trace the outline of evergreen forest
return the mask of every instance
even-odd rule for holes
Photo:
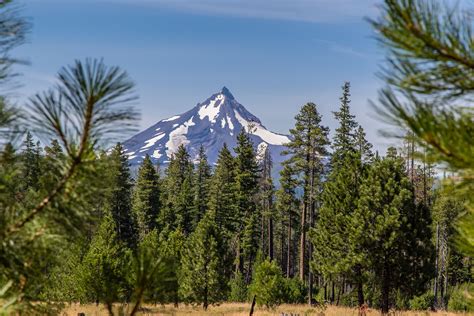
[[[100,59],[78,60],[58,71],[56,85],[31,97],[25,106],[17,106],[6,94],[0,100],[0,315],[56,315],[69,303],[100,304],[113,316],[116,304],[127,304],[129,315],[137,315],[148,304],[197,305],[204,311],[225,302],[240,302],[271,310],[282,304],[304,304],[310,306],[343,306],[358,309],[361,316],[367,307],[387,314],[393,310],[423,310],[474,311],[473,255],[474,251],[474,115],[471,107],[474,76],[472,24],[463,10],[424,0],[385,0],[378,18],[368,20],[386,54],[387,62],[379,75],[386,84],[373,104],[374,113],[393,124],[397,131],[390,135],[399,144],[382,153],[374,149],[351,107],[351,84],[341,79],[340,100],[334,100],[333,117],[323,117],[316,102],[296,106],[279,176],[274,178],[273,158],[266,149],[259,153],[249,135],[250,127],[240,130],[235,148],[222,146],[216,164],[209,164],[204,146],[195,160],[182,144],[167,165],[155,165],[148,155],[134,171],[120,141],[137,127],[139,114],[134,105],[138,91],[127,72]],[[23,62],[12,56],[12,49],[26,42],[31,25],[14,1],[0,2],[0,84],[6,89],[17,79],[15,66]],[[325,121],[335,119],[338,126],[331,132]]]

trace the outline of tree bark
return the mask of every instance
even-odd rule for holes
[[[208,306],[208,292],[207,287],[206,285],[204,296],[204,300],[203,304],[204,310],[207,310]]]
[[[410,162],[411,166],[411,179],[412,185],[414,182],[414,157],[415,149],[414,134],[412,134],[411,147],[411,158]]]
[[[342,292],[344,284],[344,282],[340,282],[342,283],[340,284],[337,296],[336,302],[336,306],[338,306],[340,302],[340,299]]]
[[[390,273],[388,265],[386,261],[385,261],[383,270],[381,296],[382,294],[382,314],[388,314],[389,310],[389,303],[390,283]]]
[[[249,316],[253,316],[254,312],[254,308],[256,303],[256,295],[254,295],[253,298],[250,311]]]
[[[313,197],[314,183],[314,168],[311,168],[310,186],[309,205],[310,206],[309,213],[309,218],[310,228],[314,227],[315,205]],[[311,266],[309,264],[308,271],[308,277],[309,299],[309,303],[310,307],[312,305],[313,287],[313,274],[311,270]],[[311,241],[309,243],[309,253],[308,255],[309,259],[309,263],[311,263],[313,251],[313,245]]]
[[[270,260],[273,260],[274,258],[274,239],[273,222],[273,218],[271,214],[269,214],[268,223],[268,238],[269,256]],[[272,208],[271,197],[270,197],[268,202],[269,210],[269,212]]]
[[[436,240],[435,251],[436,255],[435,260],[435,270],[434,289],[434,304],[435,308],[437,307],[438,303],[438,294],[439,274],[439,224],[437,224],[436,229]]]
[[[335,300],[335,282],[333,281],[331,281],[331,304],[333,304]]]
[[[324,282],[324,301],[326,302],[328,300],[327,289],[327,283],[325,279]]]
[[[365,300],[363,290],[362,275],[361,267],[357,265],[355,268],[355,270],[357,281],[357,285],[358,303],[359,307],[363,306],[365,302]]]
[[[261,216],[261,226],[260,230],[261,234],[260,238],[261,244],[261,250],[264,254],[265,252],[265,217],[263,213]],[[265,206],[264,209],[265,211]]]
[[[282,222],[282,229],[280,237],[280,262],[282,271],[286,271],[285,252],[284,254],[285,248],[285,241],[283,220]]]
[[[289,215],[288,231],[288,235],[287,254],[287,263],[286,272],[287,278],[290,278],[291,260],[291,212]]]
[[[237,252],[236,256],[237,260],[236,265],[236,272],[240,272],[241,275],[243,275],[244,266],[243,261],[243,255],[241,249],[241,244],[240,237],[239,235],[239,239],[237,242]]]
[[[301,222],[300,248],[299,251],[300,251],[299,258],[299,277],[304,283],[305,277],[305,256],[306,234],[306,222],[307,204],[305,201],[302,209]]]
[[[360,308],[366,302],[364,302],[365,300],[363,290],[363,285],[361,281],[357,282],[357,284],[358,300],[358,304]]]
[[[447,307],[446,305],[447,301],[448,281],[448,265],[449,247],[447,250],[445,261],[446,260],[445,272],[444,283],[444,292],[441,297],[443,308],[444,309],[448,308]]]

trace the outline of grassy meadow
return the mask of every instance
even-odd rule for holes
[[[177,309],[172,305],[161,305],[153,306],[147,305],[139,315],[171,315],[175,316],[184,315],[203,315],[216,316],[220,315],[239,316],[249,315],[250,304],[234,303],[226,303],[221,305],[211,307],[205,312],[202,307],[181,305]],[[355,309],[332,306],[324,308],[317,307],[311,308],[305,305],[290,305],[284,304],[273,310],[256,307],[254,315],[258,316],[283,315],[297,315],[301,316],[306,315],[329,316],[357,316],[359,310]],[[85,305],[73,304],[65,309],[62,315],[67,316],[76,316],[81,312],[88,316],[108,315],[104,305]],[[398,316],[444,316],[467,315],[474,315],[474,313],[431,312],[423,311],[394,311],[389,315]],[[367,315],[380,315],[380,311],[370,309]],[[117,313],[121,307],[126,310],[126,306],[117,306]]]

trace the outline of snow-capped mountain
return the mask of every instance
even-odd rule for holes
[[[288,136],[272,132],[266,129],[257,117],[246,110],[244,106],[237,102],[228,89],[224,87],[220,92],[214,94],[206,100],[185,113],[162,120],[123,143],[131,165],[135,166],[141,163],[147,153],[155,163],[166,164],[181,144],[185,146],[194,160],[201,145],[205,148],[210,163],[213,164],[217,161],[218,153],[225,142],[231,150],[236,144],[236,137],[243,127],[248,131],[249,125],[252,140],[258,153],[262,153],[267,146],[271,152],[275,166],[279,165],[283,158],[280,153],[284,148],[283,144],[289,142]]]

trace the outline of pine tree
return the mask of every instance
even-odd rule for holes
[[[267,146],[262,154],[263,158],[260,164],[260,168],[261,172],[259,182],[259,204],[261,216],[261,225],[260,229],[261,233],[261,249],[272,261],[274,258],[274,220],[275,216],[274,211],[274,193],[275,189],[273,184],[272,171],[273,164],[270,151]]]
[[[258,189],[258,178],[259,170],[253,143],[245,129],[242,129],[237,138],[237,145],[234,150],[236,154],[235,160],[236,164],[236,180],[237,200],[238,208],[236,220],[237,228],[237,239],[238,244],[236,265],[238,270],[244,274],[244,269],[246,269],[247,281],[251,275],[252,263],[255,258],[257,248],[253,248],[255,239],[258,238],[259,231],[255,227],[255,221],[258,221],[256,201],[256,196]],[[246,242],[244,246],[243,238],[244,233],[247,234]],[[243,249],[246,246],[251,248]]]
[[[60,175],[65,162],[65,155],[62,149],[57,140],[53,140],[50,145],[45,147],[44,150],[45,153],[42,165],[43,169],[51,172],[44,172],[41,176],[39,181],[41,187],[45,188],[49,187],[58,181],[59,181],[58,176]]]
[[[229,279],[234,274],[231,266],[237,255],[238,250],[236,246],[232,246],[235,242],[239,227],[240,219],[238,217],[236,170],[235,160],[225,143],[219,154],[214,173],[211,179],[208,208],[214,214],[215,218],[216,224],[227,247],[226,251],[222,253],[223,261],[227,263],[224,271],[225,277]]]
[[[234,302],[244,302],[248,300],[248,287],[243,276],[242,275],[239,271],[236,271],[232,277],[229,282],[229,286],[230,290],[229,294],[227,298],[227,301]]]
[[[246,284],[250,283],[253,272],[253,268],[256,261],[258,252],[260,249],[259,247],[261,242],[260,238],[261,233],[260,228],[260,221],[261,215],[256,212],[248,215],[243,221],[243,229],[240,235],[240,244],[242,253],[241,254],[244,261],[244,268],[245,274],[244,276]]]
[[[169,302],[168,298],[176,292],[177,281],[172,260],[160,249],[158,231],[154,229],[142,237],[138,245],[137,250],[134,254],[132,268],[129,274],[129,283],[134,287],[132,299],[134,303],[129,315],[135,315],[139,310],[142,302],[159,302],[164,303]]]
[[[293,173],[292,167],[285,164],[280,172],[280,187],[276,194],[277,196],[277,206],[279,210],[281,221],[281,225],[283,229],[281,238],[280,247],[281,254],[287,253],[285,259],[282,254],[280,259],[287,278],[292,277],[292,268],[294,268],[294,261],[293,236],[297,228],[298,210],[299,201],[298,201],[296,192],[298,185],[298,181]],[[285,247],[285,235],[286,237],[286,250]]]
[[[365,140],[363,128],[355,129],[359,126],[355,120],[355,116],[350,113],[350,85],[347,81],[342,88],[343,92],[339,112],[333,112],[339,124],[335,131],[332,146],[333,150],[330,163],[331,170],[327,177],[321,197],[321,208],[318,215],[317,224],[312,234],[312,243],[315,249],[313,260],[314,267],[328,280],[332,280],[333,290],[330,300],[334,300],[334,281],[343,275],[350,277],[356,285],[359,305],[364,304],[363,285],[363,279],[361,267],[357,265],[350,250],[353,245],[346,239],[350,228],[348,223],[357,206],[360,184],[365,175],[365,170],[367,163],[366,159],[370,152],[370,144]]]
[[[341,102],[340,107],[338,112],[333,112],[335,119],[338,121],[339,125],[336,129],[334,138],[332,142],[332,148],[333,150],[331,160],[331,164],[334,168],[342,161],[344,161],[345,156],[349,153],[357,152],[356,129],[358,125],[353,114],[350,113],[350,82],[345,82],[342,88],[342,95],[340,99]]]
[[[44,149],[45,154],[45,158],[49,158],[51,160],[60,160],[64,158],[64,153],[62,148],[57,140],[52,140],[50,146],[46,146]]]
[[[211,187],[209,201],[209,209],[216,215],[216,223],[226,238],[230,238],[232,234],[236,233],[238,228],[236,219],[238,215],[236,175],[236,169],[235,160],[228,148],[226,144],[224,144],[223,148],[220,150],[214,173],[211,180]]]
[[[18,202],[18,194],[22,189],[24,184],[22,179],[21,156],[18,155],[14,147],[11,143],[7,143],[0,155],[0,177],[2,186],[4,191],[1,196],[0,202],[4,210],[1,217],[2,222],[6,222],[7,218],[18,216],[11,208]]]
[[[199,150],[197,166],[196,167],[194,185],[194,211],[193,226],[195,227],[207,210],[209,201],[210,191],[211,168],[208,162],[204,147],[201,145]]]
[[[366,138],[366,134],[362,126],[359,125],[356,131],[355,137],[357,148],[357,150],[361,158],[363,163],[366,164],[371,163],[374,158],[374,154],[372,150],[372,144],[367,141]]]
[[[30,189],[37,190],[39,187],[40,165],[40,148],[39,143],[35,145],[32,134],[28,131],[24,143],[24,150],[22,154],[23,157],[24,173],[25,190]]]
[[[130,247],[133,247],[136,243],[137,234],[132,212],[131,198],[132,188],[132,180],[130,176],[129,164],[127,157],[124,153],[123,147],[119,142],[113,149],[110,156],[111,162],[110,173],[111,171],[112,186],[110,194],[106,202],[106,208],[111,214],[115,222],[115,227],[117,230],[117,238]]]
[[[307,230],[314,225],[316,213],[316,206],[321,188],[322,176],[324,172],[323,158],[327,153],[327,147],[329,143],[328,137],[329,129],[321,124],[322,118],[317,109],[316,103],[308,103],[301,108],[299,113],[295,118],[295,127],[290,130],[292,140],[287,144],[288,150],[286,153],[292,155],[286,163],[288,168],[291,168],[293,173],[298,176],[302,187],[303,193],[302,201],[303,203],[300,220],[299,265],[298,271],[299,276],[302,281],[306,280],[306,273],[309,271],[309,275],[308,279],[311,289],[312,279],[312,274],[308,269],[307,252]],[[311,258],[312,249],[312,245],[309,245],[309,253]]]
[[[166,171],[165,185],[166,189],[165,205],[160,216],[160,221],[161,225],[169,225],[171,230],[180,227],[187,236],[192,232],[193,224],[193,208],[194,204],[193,189],[193,166],[188,153],[184,145],[180,145],[177,151],[173,156]]]
[[[180,287],[179,291],[184,301],[194,303],[201,303],[206,311],[208,306],[218,303],[224,299],[225,287],[225,281],[223,278],[221,256],[223,252],[222,245],[222,240],[217,226],[215,222],[214,217],[211,213],[206,213],[194,232],[189,237],[182,254],[181,263]]]
[[[82,281],[80,285],[85,289],[88,300],[105,303],[108,309],[111,314],[113,302],[124,299],[124,292],[127,287],[126,275],[128,268],[128,263],[131,261],[130,254],[125,245],[118,237],[115,221],[110,213],[107,212],[102,219],[99,229],[93,239],[86,254],[83,259],[81,266]]]
[[[141,239],[157,227],[158,216],[161,207],[160,192],[160,181],[159,176],[149,156],[146,155],[139,169],[135,187],[133,192],[132,207],[132,211],[135,217],[136,225],[138,230],[138,234]]]
[[[1,161],[2,166],[10,164],[17,160],[17,154],[15,149],[12,143],[8,142],[4,147],[2,151],[1,152],[1,158],[0,163]]]
[[[416,207],[413,200],[411,184],[405,173],[404,163],[402,159],[395,157],[387,157],[375,162],[373,166],[369,171],[360,188],[360,199],[356,210],[351,218],[350,227],[348,234],[355,245],[356,259],[362,266],[366,266],[375,273],[375,279],[381,291],[381,300],[380,304],[383,313],[388,313],[392,290],[407,282],[415,281],[413,273],[417,266],[412,255],[419,250],[417,245],[423,242],[420,235],[417,231],[419,228],[420,214],[413,214]]]
[[[84,254],[88,249],[89,244],[86,244],[81,241],[76,240],[73,242],[68,242],[60,251],[57,255],[60,259],[53,263],[50,263],[50,266],[47,270],[47,281],[40,295],[40,300],[68,302],[70,304],[76,301],[86,302],[91,300],[89,291],[90,289],[89,284],[85,284],[84,274],[81,264]]]
[[[181,273],[181,260],[187,238],[180,228],[173,231],[168,231],[165,229],[160,232],[159,239],[159,248],[158,250],[159,254],[168,260],[172,268],[171,270],[174,282],[174,284],[171,288],[173,289],[167,292],[165,297],[161,298],[160,302],[161,301],[174,303],[176,307],[179,302],[179,297],[178,293],[179,287],[179,277]]]
[[[255,276],[250,288],[251,295],[255,295],[258,305],[264,306],[267,308],[273,308],[281,304],[284,300],[285,285],[283,276],[281,271],[277,264],[273,261],[267,259],[256,266]]]
[[[352,281],[356,284],[359,305],[364,304],[362,277],[361,267],[357,266],[354,256],[355,254],[351,251],[354,246],[348,236],[351,236],[351,228],[349,223],[357,207],[358,200],[359,196],[358,189],[363,178],[359,171],[362,169],[360,158],[355,152],[350,155],[345,155],[344,160],[338,162],[339,164],[338,169],[333,169],[330,173],[324,185],[324,189],[322,193],[322,204],[318,215],[317,224],[311,235],[312,243],[314,247],[313,264],[316,270],[323,274],[326,280],[334,280],[341,275],[351,276]]]

